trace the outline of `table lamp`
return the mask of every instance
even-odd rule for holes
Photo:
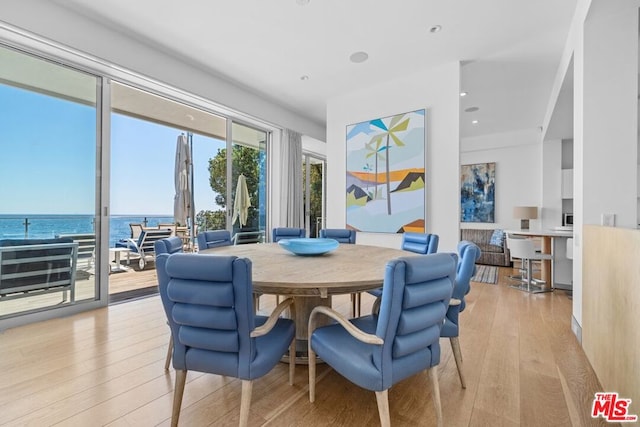
[[[538,219],[538,208],[534,206],[516,206],[513,210],[513,214],[514,218],[522,220],[520,226],[522,230],[529,230],[529,219]]]

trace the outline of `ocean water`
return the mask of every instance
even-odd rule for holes
[[[52,238],[59,234],[72,234],[91,233],[95,231],[93,215],[0,215],[0,239],[48,238]],[[160,223],[173,223],[173,217],[156,215],[136,216],[114,215],[109,218],[109,247],[114,247],[117,240],[130,238],[130,223],[145,223],[151,227],[156,226]],[[25,228],[25,219],[28,224]]]

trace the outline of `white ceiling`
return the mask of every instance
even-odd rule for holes
[[[480,108],[476,113],[461,112],[461,137],[541,127],[562,51],[577,0],[310,0],[309,4],[302,6],[295,0],[114,0],[99,2],[80,0],[55,0],[60,4],[183,60],[251,90],[321,124],[326,123],[326,101],[340,94],[406,75],[437,64],[454,61],[462,61],[461,88],[470,94],[461,99],[461,110],[473,106]],[[360,64],[351,63],[348,56],[357,51],[367,51],[370,60]],[[435,25],[443,26],[440,32],[432,33],[428,30]],[[471,119],[479,119],[478,125],[471,125]],[[305,82],[299,78],[304,74],[310,77]]]

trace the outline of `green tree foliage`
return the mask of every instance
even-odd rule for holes
[[[226,221],[225,216],[225,211],[223,210],[214,211],[208,210],[202,210],[197,213],[196,218],[196,222],[199,230],[211,230],[226,229],[225,225]]]
[[[322,176],[322,164],[319,163],[315,164],[311,163],[310,166],[310,201],[310,236],[317,236],[316,224],[316,220],[322,216],[322,183],[323,185]],[[303,180],[306,180],[306,171],[303,163]],[[306,187],[306,182],[304,182],[304,186]]]
[[[221,209],[214,211],[199,211],[196,217],[196,222],[201,230],[212,229],[226,229],[227,190],[227,149],[220,149],[214,157],[210,159],[208,168],[210,175],[209,183],[213,191],[217,194],[215,200],[216,204]],[[235,191],[235,187],[239,174],[244,174],[252,206],[249,210],[249,215],[247,227],[252,227],[258,221],[258,185],[260,178],[260,155],[257,149],[236,144],[233,146],[232,153],[233,174],[232,191]]]

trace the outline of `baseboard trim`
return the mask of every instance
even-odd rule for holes
[[[574,316],[572,316],[571,321],[571,328],[579,343],[582,345],[582,330],[581,326],[577,321]]]

